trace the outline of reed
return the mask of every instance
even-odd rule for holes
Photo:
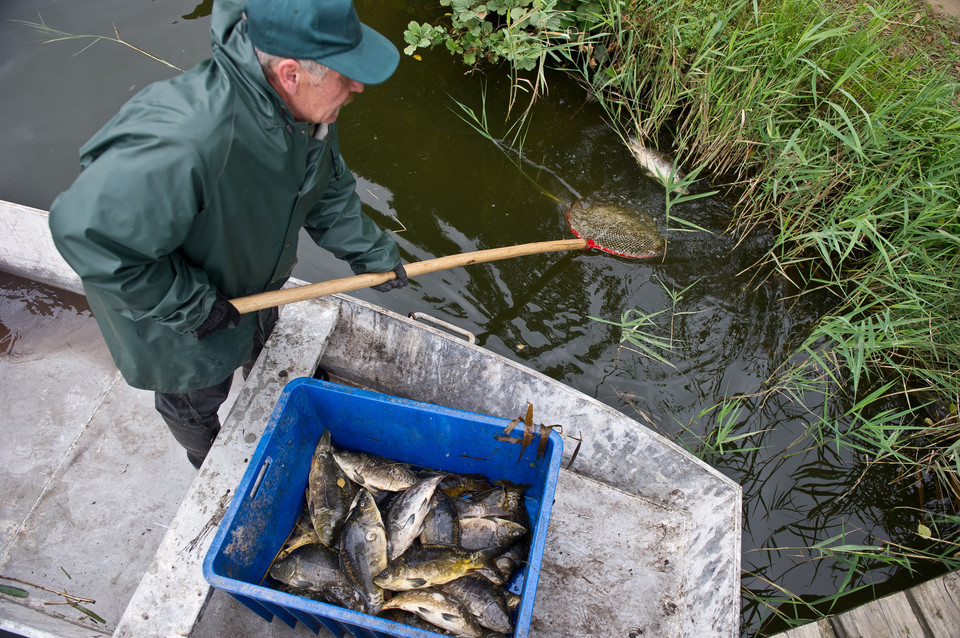
[[[933,486],[922,500],[960,511],[960,288],[960,117],[956,78],[913,42],[916,7],[900,0],[856,5],[829,2],[736,0],[730,4],[655,0],[640,4],[608,3],[600,28],[610,34],[602,53],[568,50],[566,60],[620,128],[651,141],[671,139],[683,164],[711,167],[714,179],[740,194],[732,232],[745,235],[762,226],[773,230],[777,239],[762,263],[802,291],[828,290],[840,301],[761,390],[789,395],[802,407],[811,396],[823,397],[821,412],[808,414],[807,436],[814,445],[852,450],[872,468],[893,465],[906,483]],[[837,593],[812,602],[794,596],[770,598],[764,605],[780,610],[787,600],[806,617],[863,588],[863,574],[879,565],[910,570],[915,561],[930,561],[956,569],[957,521],[951,514],[930,510],[922,517],[942,531],[906,546],[885,542],[882,547],[814,544],[820,559],[849,570]],[[751,436],[738,420],[746,407],[742,398],[731,398],[700,415],[715,419],[698,449],[706,456],[755,450],[734,445]],[[655,339],[649,328],[656,313],[626,313],[621,323],[625,340],[640,338],[645,355],[655,348],[663,361],[669,341]]]

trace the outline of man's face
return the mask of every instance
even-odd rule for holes
[[[318,82],[315,75],[301,69],[297,93],[292,97],[289,106],[292,114],[297,121],[316,123],[331,123],[335,121],[341,108],[352,100],[352,93],[361,93],[364,89],[364,84],[351,79],[329,68]]]

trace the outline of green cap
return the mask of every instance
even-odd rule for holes
[[[254,46],[263,52],[285,58],[314,60],[362,84],[380,84],[393,74],[399,62],[399,52],[389,40],[373,29],[361,23],[351,0],[249,0],[245,10],[247,18],[247,33]]]

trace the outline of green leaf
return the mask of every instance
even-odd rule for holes
[[[27,591],[17,587],[5,585],[0,585],[0,593],[15,597],[22,598],[26,598],[30,595]]]
[[[89,617],[93,620],[102,624],[106,624],[106,621],[94,612],[91,610],[77,603],[70,602],[70,606],[80,611]]]
[[[924,539],[930,539],[932,535],[930,528],[925,525],[921,523],[918,526],[918,534]]]

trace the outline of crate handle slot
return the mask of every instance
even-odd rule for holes
[[[267,458],[262,466],[252,487],[250,493],[250,499],[255,498],[265,477],[265,475],[272,462],[271,458]]]

